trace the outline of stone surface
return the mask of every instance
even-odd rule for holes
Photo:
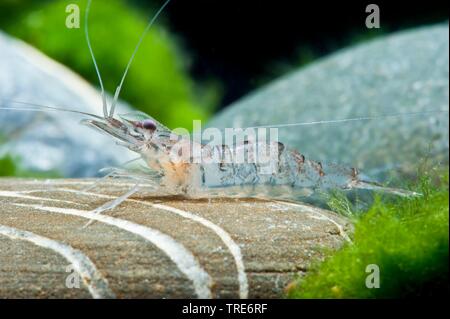
[[[112,211],[100,215],[106,220],[97,221],[86,228],[81,228],[88,220],[90,211],[118,195],[122,194],[131,186],[117,181],[110,181],[100,184],[88,193],[80,191],[92,184],[95,180],[57,180],[43,181],[8,179],[0,179],[0,298],[32,297],[37,298],[89,298],[93,294],[83,282],[79,289],[66,287],[71,264],[54,246],[50,249],[6,233],[25,231],[57,242],[79,251],[95,265],[97,275],[107,281],[107,287],[97,288],[90,279],[86,281],[104,297],[133,298],[193,298],[204,295],[214,298],[273,298],[282,297],[284,287],[297,275],[305,275],[311,263],[323,257],[324,248],[337,250],[347,239],[352,227],[348,221],[330,212],[307,205],[247,199],[188,200],[176,197],[162,197],[152,193],[137,194]],[[144,235],[159,233],[156,241]],[[190,257],[193,257],[195,267],[189,267]]]
[[[125,162],[132,157],[127,151],[117,146],[110,138],[78,123],[84,117],[68,113],[56,112],[45,113],[39,112],[0,110],[0,141],[4,140],[6,144],[0,144],[0,157],[7,153],[19,157],[24,168],[37,171],[45,171],[54,170],[67,177],[96,176],[100,168]],[[49,106],[57,106],[97,114],[101,113],[101,99],[99,93],[80,77],[61,65],[47,57],[25,43],[0,33],[0,107],[8,107],[25,108],[29,106],[12,103],[8,100],[36,103]],[[122,104],[118,108],[123,112],[129,108]]]
[[[209,127],[244,127],[273,124],[305,122],[423,111],[442,109],[448,111],[449,105],[449,34],[448,23],[394,34],[343,50],[284,77],[253,93],[227,108],[209,123]],[[280,141],[317,160],[340,163],[360,168],[372,177],[399,169],[405,172],[416,171],[419,161],[427,154],[436,162],[448,162],[449,137],[448,132],[448,113],[436,113],[417,116],[408,116],[385,118],[377,120],[323,125],[288,127],[279,129]]]

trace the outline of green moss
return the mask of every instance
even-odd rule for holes
[[[20,159],[14,157],[10,155],[5,155],[7,156],[0,157],[0,177],[6,177],[11,176],[29,178],[57,178],[62,176],[57,172],[53,171],[41,172],[31,171],[24,169],[20,167]]]
[[[437,295],[448,292],[449,224],[449,211],[448,172],[440,181],[439,186],[433,187],[429,177],[423,178],[417,187],[424,195],[416,198],[402,199],[387,203],[378,198],[366,214],[361,215],[355,223],[353,244],[348,244],[321,264],[317,264],[305,278],[299,278],[289,287],[288,296],[292,298],[388,298],[414,296]],[[368,289],[365,284],[368,274],[365,267],[370,264],[377,264],[380,270],[380,288]],[[345,211],[349,211],[345,205],[340,205]]]
[[[17,170],[16,164],[15,163],[11,156],[7,156],[0,158],[0,176],[14,176]]]
[[[205,86],[201,91],[189,77],[187,70],[188,65],[186,55],[181,52],[175,38],[158,24],[149,33],[142,45],[131,68],[122,91],[121,97],[136,107],[154,117],[171,128],[180,127],[190,128],[194,119],[206,120],[219,100],[217,91],[214,85]],[[13,19],[4,20],[0,25],[8,32],[35,46],[48,55],[73,69],[93,83],[98,83],[94,68],[89,53],[84,35],[84,16],[85,0],[76,2],[81,10],[81,29],[68,29],[65,25],[67,14],[66,5],[75,3],[71,0],[41,1],[20,1],[16,4],[22,11],[15,10],[13,5],[8,6],[11,15],[18,15]],[[94,1],[90,13],[89,28],[92,44],[106,88],[110,92],[114,92],[141,34],[145,28],[150,13],[139,11],[122,0]],[[66,105],[76,108],[69,100]]]

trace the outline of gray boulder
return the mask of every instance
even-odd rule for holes
[[[340,51],[280,79],[231,105],[213,119],[208,126],[221,128],[230,127],[245,127],[272,124],[304,122],[411,112],[417,112],[443,109],[449,111],[449,33],[448,24],[444,24],[402,32]],[[321,125],[287,127],[278,129],[280,140],[287,145],[296,148],[305,155],[317,160],[340,163],[361,168],[369,175],[378,178],[386,172],[414,172],[423,158],[428,156],[435,162],[448,162],[449,137],[448,132],[448,112],[410,116],[390,117],[374,120]]]
[[[78,124],[82,116],[68,113],[56,112],[37,112],[0,110],[0,136],[4,143],[0,144],[0,156],[10,154],[19,158],[24,169],[36,171],[56,171],[66,177],[95,176],[102,167],[119,164],[130,159],[132,155],[115,144],[111,138],[102,135],[85,126]],[[97,114],[101,114],[101,98],[97,91],[81,78],[63,66],[50,59],[26,44],[4,34],[0,33],[0,106],[7,107],[26,108],[27,106],[9,102],[10,100],[28,102],[51,106],[60,106],[81,111]],[[128,108],[121,104],[119,108],[123,111]]]

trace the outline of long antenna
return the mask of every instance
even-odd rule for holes
[[[154,23],[165,8],[170,2],[172,0],[166,0],[165,2],[152,18],[150,20],[146,28],[142,34],[127,65],[119,85],[116,90],[109,114],[109,117],[113,117],[116,104],[121,90],[125,79],[136,54],[146,35]]]
[[[88,0],[88,3],[86,8],[85,17],[85,35],[88,46],[90,53],[100,84],[101,88],[101,92],[103,107],[103,113],[105,118],[109,117],[108,116],[107,104],[106,100],[105,91],[103,83],[101,76],[95,57],[90,41],[89,34],[88,26],[88,22],[89,12],[92,0]]]
[[[10,100],[6,99],[0,99],[0,103],[2,101],[15,104],[19,104],[29,106],[27,107],[23,107],[19,108],[11,107],[6,106],[4,107],[0,105],[0,110],[26,111],[40,112],[49,111],[66,112],[78,114],[85,115],[98,119],[103,120],[103,118],[99,116],[86,112],[79,111],[65,108],[61,107],[56,107],[48,106],[40,104],[26,102]]]
[[[447,113],[450,111],[440,109],[442,110],[435,110],[412,112],[398,113],[388,114],[384,114],[372,116],[366,116],[360,117],[339,119],[333,120],[322,120],[307,122],[303,122],[283,124],[265,125],[260,126],[246,127],[250,129],[259,128],[277,128],[297,126],[307,126],[321,124],[330,124],[350,122],[361,121],[366,121],[375,120],[383,118],[387,118],[407,116],[415,116],[427,114],[440,113]]]

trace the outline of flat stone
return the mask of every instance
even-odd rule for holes
[[[340,51],[279,79],[226,108],[223,112],[214,117],[208,126],[220,128],[233,127],[248,127],[289,123],[308,122],[415,112],[449,109],[449,31],[447,23],[397,33]],[[371,177],[383,176],[394,171],[405,173],[416,172],[420,161],[427,157],[435,163],[448,162],[449,140],[448,113],[429,113],[416,116],[389,117],[375,120],[321,125],[287,127],[279,129],[279,140],[289,146],[296,148],[308,157],[319,161],[339,163],[359,168]]]
[[[93,296],[92,288],[102,297],[133,298],[190,298],[201,297],[224,298],[283,298],[284,287],[297,275],[304,275],[311,265],[324,257],[324,249],[338,249],[347,241],[353,227],[346,219],[326,210],[303,204],[250,199],[187,199],[175,196],[162,196],[157,193],[138,193],[111,211],[101,214],[102,218],[83,229],[91,211],[127,191],[132,185],[117,181],[109,181],[98,184],[92,191],[82,191],[97,180],[91,179],[57,180],[40,181],[25,179],[0,179],[0,298],[84,298]],[[15,233],[23,231],[49,239],[79,252],[85,257],[76,256],[77,260],[88,258],[95,265],[97,277],[108,284],[98,288],[92,278],[81,281],[80,288],[68,288],[67,281],[72,263],[55,247],[41,247],[31,240],[8,235],[7,231]]]

